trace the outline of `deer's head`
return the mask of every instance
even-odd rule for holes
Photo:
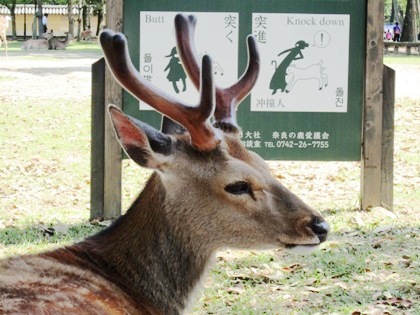
[[[192,16],[177,15],[175,21],[179,54],[190,79],[200,91],[200,103],[194,106],[180,102],[142,78],[131,62],[125,36],[104,30],[100,38],[108,66],[121,85],[132,94],[150,105],[167,117],[163,127],[165,132],[159,131],[140,121],[126,115],[115,107],[111,106],[109,111],[119,142],[128,155],[138,164],[156,171],[164,188],[164,206],[168,218],[178,226],[179,233],[194,242],[205,243],[212,251],[225,246],[244,248],[268,248],[315,247],[326,239],[329,228],[319,213],[308,206],[273,177],[263,159],[243,146],[240,140],[240,131],[235,118],[236,107],[246,97],[256,81],[259,69],[259,57],[254,37],[247,38],[249,62],[243,76],[229,88],[221,89],[213,84],[211,59],[204,55],[200,66],[193,44],[195,20]]]

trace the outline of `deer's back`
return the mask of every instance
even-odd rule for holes
[[[161,314],[146,301],[136,301],[120,287],[86,267],[90,263],[63,249],[51,253],[29,256],[22,256],[0,261],[0,314]]]

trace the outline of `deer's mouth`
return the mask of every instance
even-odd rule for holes
[[[304,247],[309,248],[319,246],[319,244],[285,244],[284,248],[285,247],[287,249],[291,249],[301,246],[299,247]]]
[[[284,248],[289,251],[294,253],[303,254],[307,254],[312,252],[318,249],[320,243],[316,244],[285,244]]]
[[[319,244],[320,244],[326,241],[330,228],[327,222],[320,217],[313,217],[309,220],[306,218],[302,219],[297,225],[296,231],[301,235],[295,238],[291,235],[285,235],[281,236],[278,240],[283,243],[286,249],[297,249],[295,248],[308,249],[317,248]]]

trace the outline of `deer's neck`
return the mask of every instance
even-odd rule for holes
[[[66,36],[66,37],[63,43],[66,45],[70,42],[70,39],[69,32]]]
[[[175,227],[168,217],[168,210],[165,201],[165,191],[158,176],[154,173],[143,191],[126,214],[119,219],[113,226],[93,237],[85,243],[85,247],[104,264],[111,273],[116,273],[116,277],[122,279],[124,285],[135,293],[150,299],[167,314],[177,314],[186,308],[193,292],[206,270],[211,254],[184,235],[189,234]]]

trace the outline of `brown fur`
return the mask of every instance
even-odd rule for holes
[[[24,43],[21,48],[23,50],[38,50],[47,49],[48,47],[48,41],[53,37],[53,33],[43,33],[41,39],[30,39],[24,42]]]
[[[48,47],[48,41],[45,39],[30,39],[26,41],[25,41],[21,48],[23,50],[32,50],[47,49]]]
[[[36,256],[24,256],[2,261],[0,267],[1,272],[0,279],[0,314],[7,314],[138,314],[158,314],[146,309],[143,310],[148,312],[139,312],[138,304],[130,299],[123,291],[112,283],[85,268],[85,263],[79,259],[78,264],[74,264],[77,259],[71,259],[65,263],[60,262],[69,258],[69,253],[60,258],[54,257],[58,254],[62,254],[63,250],[55,253]]]
[[[86,30],[81,32],[81,40],[87,41],[91,41],[92,39],[92,32],[88,29]]]
[[[252,159],[250,153],[244,147],[240,142],[238,142],[236,136],[235,138],[231,137],[226,137],[226,145],[227,143],[229,153],[234,157],[243,161],[248,164]]]
[[[8,55],[8,48],[6,32],[9,25],[10,16],[9,18],[9,16],[1,15],[0,16],[0,49],[3,42],[5,46],[6,56]]]
[[[66,36],[64,40],[60,40],[56,37],[52,36],[47,39],[48,41],[48,49],[53,50],[65,50],[69,43],[72,37],[73,36],[69,33],[66,33]]]

